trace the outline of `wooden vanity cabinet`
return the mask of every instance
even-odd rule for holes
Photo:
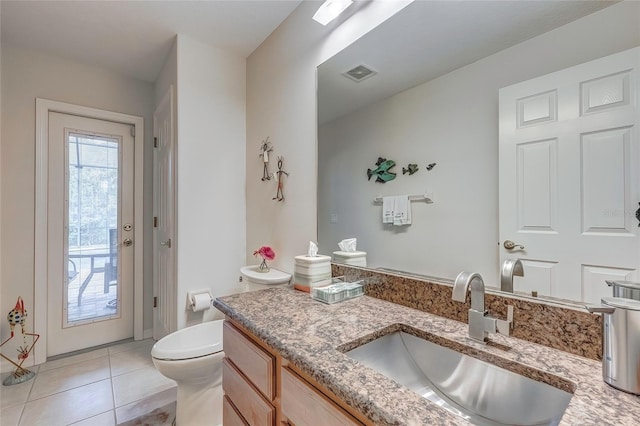
[[[307,426],[318,425],[321,420],[322,426],[350,426],[363,425],[330,399],[291,370],[283,367],[281,371],[281,389],[282,393],[281,398],[281,406],[282,416],[288,420],[290,424],[298,426],[309,425]]]
[[[223,419],[224,425],[229,426],[246,426],[248,425],[242,416],[231,402],[227,395],[225,395],[223,401]]]
[[[223,362],[223,390],[225,394],[225,402],[229,404],[229,409],[223,411],[223,424],[228,425],[238,424],[233,414],[237,414],[241,420],[252,426],[273,426],[275,421],[275,408],[273,402],[275,394],[275,357],[259,345],[250,337],[226,320],[223,326],[223,347],[225,354]]]
[[[258,426],[272,425],[279,426],[310,426],[314,425],[331,426],[373,425],[364,416],[342,402],[337,397],[283,359],[278,353],[239,324],[227,318],[223,328],[223,344],[225,355],[223,363],[223,388],[225,395],[223,405],[223,425],[228,426],[239,426],[243,425]]]
[[[223,326],[223,346],[226,357],[231,360],[233,363],[266,398],[271,401],[275,395],[275,382],[274,378],[275,362],[275,356],[256,343],[255,339],[247,335],[234,326],[226,320]]]

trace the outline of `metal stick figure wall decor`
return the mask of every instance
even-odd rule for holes
[[[284,201],[283,188],[283,174],[289,177],[289,173],[282,170],[283,164],[283,157],[279,156],[277,160],[278,171],[273,174],[274,178],[277,183],[277,190],[276,197],[273,198],[273,200]]]
[[[15,372],[3,381],[3,385],[8,386],[24,382],[34,377],[35,373],[21,366],[33,349],[40,335],[33,333],[27,333],[25,330],[25,323],[27,315],[27,311],[24,307],[24,303],[21,297],[18,297],[17,302],[14,309],[10,311],[7,317],[10,325],[10,337],[0,344],[1,347],[14,337],[14,329],[16,325],[20,325],[23,337],[23,346],[18,347],[18,358],[19,364],[13,361],[4,355],[0,353],[1,357],[8,361],[16,367]],[[33,336],[33,340],[31,346],[28,345],[26,336]]]
[[[268,171],[268,167],[269,157],[268,153],[272,151],[273,149],[269,140],[269,136],[266,139],[262,141],[261,146],[261,154],[258,156],[261,156],[263,160],[263,177],[260,179],[263,181],[270,180],[271,177]]]

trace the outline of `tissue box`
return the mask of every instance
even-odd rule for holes
[[[326,272],[326,273],[310,275],[297,272],[294,273],[294,279],[295,283],[300,284],[307,287],[313,285],[315,282],[317,286],[319,281],[327,280],[331,280],[331,271]]]
[[[304,255],[295,256],[295,264],[298,265],[306,265],[304,266],[315,264],[313,265],[330,263],[331,260],[330,256],[322,255],[312,256]]]
[[[363,251],[346,252],[344,251],[334,251],[333,254],[333,259],[336,263],[340,263],[345,264],[357,266],[366,267],[367,265],[366,257],[367,253]]]
[[[305,255],[295,256],[294,277],[294,288],[304,291],[309,292],[312,287],[318,285],[326,285],[331,279],[331,257],[323,255],[320,255],[313,257]]]

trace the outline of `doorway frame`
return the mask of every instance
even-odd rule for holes
[[[132,125],[135,129],[134,142],[134,278],[133,286],[134,290],[134,340],[144,339],[143,319],[144,249],[143,203],[144,131],[144,118],[126,114],[77,105],[40,98],[36,98],[35,211],[34,293],[34,330],[40,330],[41,345],[34,349],[34,361],[36,365],[46,362],[47,357],[48,279],[47,263],[48,255],[48,141],[49,113],[54,112]]]

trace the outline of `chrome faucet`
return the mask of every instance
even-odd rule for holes
[[[501,290],[504,291],[513,293],[513,277],[515,276],[524,277],[524,271],[522,263],[519,259],[506,259],[503,263],[501,269]]]
[[[485,288],[483,280],[479,273],[471,273],[466,271],[459,273],[454,282],[452,297],[454,301],[465,303],[468,290],[471,289],[471,308],[469,309],[468,318],[469,329],[468,334],[470,338],[483,343],[487,342],[488,333],[498,333],[509,335],[513,319],[513,306],[508,306],[508,311],[507,320],[502,320],[489,316],[487,311],[484,308],[484,302]]]

